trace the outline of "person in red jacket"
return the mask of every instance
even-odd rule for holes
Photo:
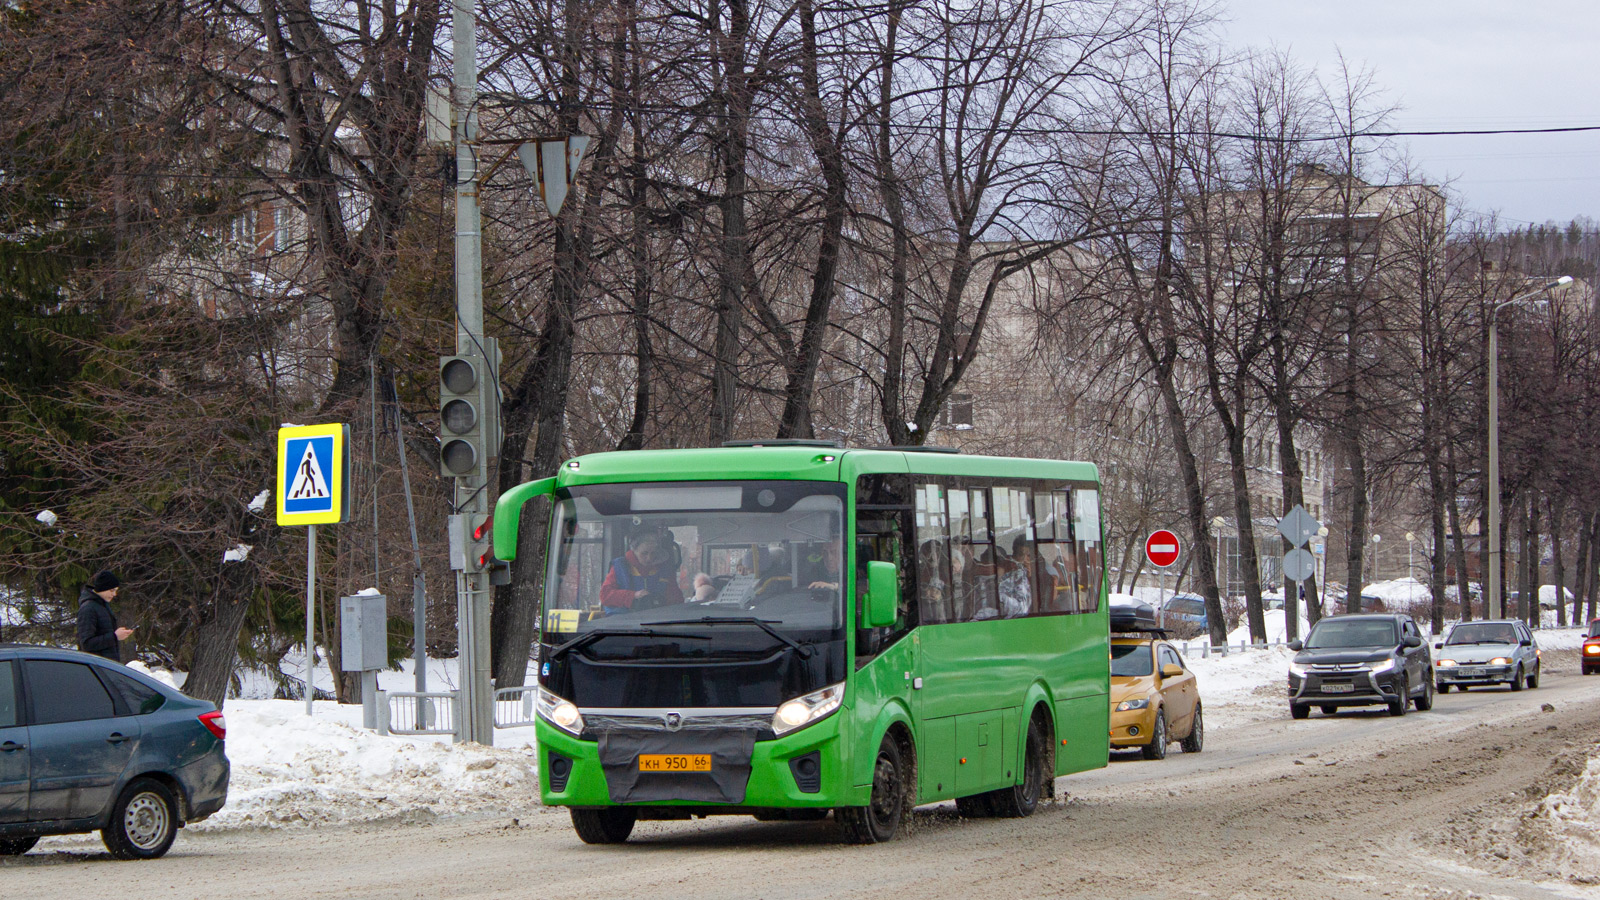
[[[671,553],[659,533],[646,531],[636,533],[628,538],[629,549],[626,554],[613,560],[599,592],[604,612],[607,616],[635,609],[643,609],[683,602],[684,596],[678,583]]]

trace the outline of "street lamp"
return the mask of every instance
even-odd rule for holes
[[[1415,537],[1414,533],[1409,531],[1404,535],[1408,545],[1408,558],[1407,577],[1414,579],[1414,559],[1413,552]]]
[[[1222,549],[1222,530],[1226,525],[1226,520],[1220,516],[1215,516],[1211,523],[1216,536],[1218,564],[1222,591],[1222,598],[1225,602],[1227,596],[1228,572],[1224,560]]]
[[[1321,595],[1318,605],[1318,618],[1326,612],[1327,576],[1326,562],[1327,556],[1327,540],[1330,532],[1327,526],[1320,526],[1317,533],[1319,539],[1315,550],[1320,568],[1319,583]]]
[[[1529,300],[1547,291],[1565,286],[1573,282],[1572,276],[1562,276],[1538,289],[1495,304],[1491,309],[1488,352],[1488,454],[1487,465],[1489,478],[1487,520],[1488,538],[1488,569],[1486,587],[1490,619],[1503,618],[1503,610],[1500,592],[1501,573],[1498,366],[1498,312],[1505,307]]]

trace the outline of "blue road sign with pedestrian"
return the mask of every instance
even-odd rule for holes
[[[344,424],[284,427],[279,433],[277,518],[280,525],[338,523],[345,518],[345,475],[348,469],[348,443]]]

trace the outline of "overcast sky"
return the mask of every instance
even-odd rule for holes
[[[1401,107],[1393,120],[1396,130],[1529,128],[1600,124],[1600,4],[1586,0],[1227,0],[1224,32],[1235,46],[1278,47],[1325,73],[1335,72],[1337,52],[1371,69],[1390,102]],[[1434,183],[1448,180],[1467,208],[1499,212],[1506,227],[1550,220],[1563,223],[1580,214],[1600,220],[1600,132],[1549,135],[1406,137],[1411,156]]]

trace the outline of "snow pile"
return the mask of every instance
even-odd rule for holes
[[[1264,637],[1269,644],[1287,643],[1286,618],[1285,611],[1281,609],[1263,611],[1266,632]],[[1237,645],[1242,642],[1249,643],[1251,639],[1247,621],[1226,635],[1228,645]],[[1297,637],[1303,640],[1311,628],[1308,620],[1302,615],[1297,615],[1298,628]]]
[[[205,829],[341,824],[401,817],[412,821],[490,811],[525,812],[539,807],[536,752],[530,746],[489,747],[473,744],[451,745],[446,738],[382,736],[359,727],[361,708],[318,701],[314,716],[307,716],[301,701],[231,701],[226,708],[227,752],[233,767],[228,802],[221,812],[194,827]]]
[[[1538,601],[1541,607],[1554,609],[1556,601],[1556,585],[1545,584],[1540,586],[1538,590]],[[1563,586],[1562,593],[1565,598],[1563,602],[1570,608],[1574,596],[1571,590]]]
[[[1600,757],[1590,757],[1584,771],[1568,790],[1550,794],[1541,803],[1540,812],[1559,842],[1563,867],[1572,872],[1600,873]]]
[[[54,526],[58,521],[58,516],[53,510],[45,509],[36,515],[36,520],[44,525],[48,527]]]
[[[1205,712],[1206,724],[1212,729],[1233,727],[1287,716],[1287,666],[1295,653],[1282,646],[1230,652],[1226,657],[1217,652],[1203,657],[1194,649],[1185,657],[1184,664],[1195,673]]]
[[[1386,608],[1392,611],[1402,610],[1413,604],[1430,603],[1432,595],[1429,586],[1415,578],[1407,577],[1386,581],[1375,582],[1364,587],[1361,592],[1361,596],[1375,598],[1383,602]]]

